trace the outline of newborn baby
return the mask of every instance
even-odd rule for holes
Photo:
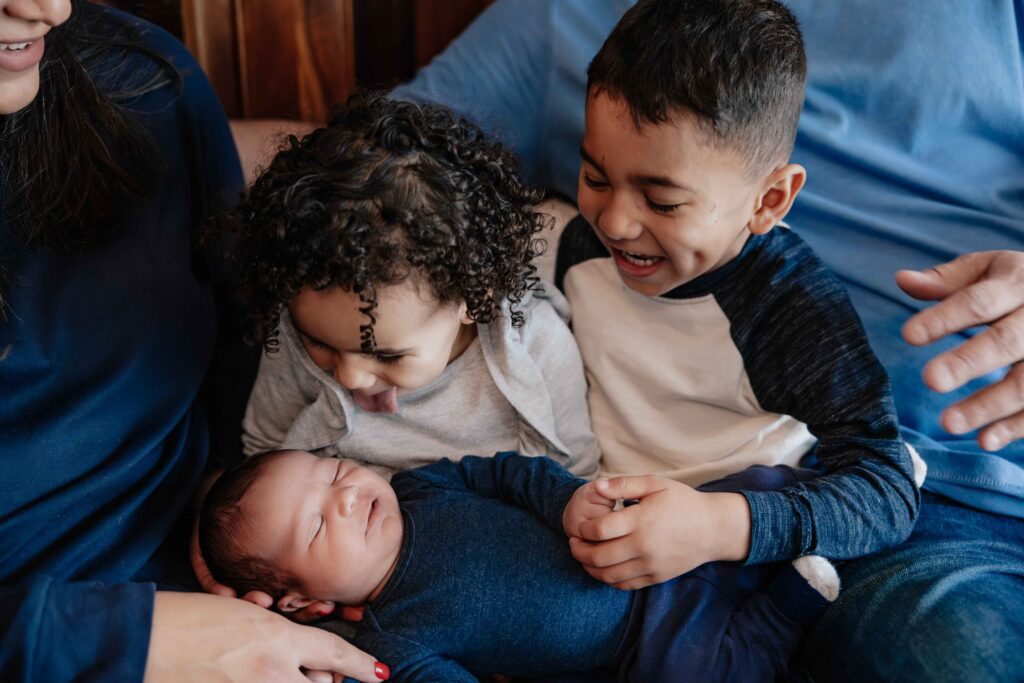
[[[272,594],[280,611],[297,611],[317,599],[366,607],[354,643],[391,666],[392,681],[477,681],[477,677],[494,673],[528,676],[614,667],[634,681],[784,679],[803,630],[820,615],[839,588],[836,573],[823,558],[802,558],[795,563],[748,566],[723,562],[706,564],[672,581],[634,592],[616,590],[590,577],[570,555],[567,536],[583,518],[616,513],[595,488],[548,458],[499,453],[493,457],[466,456],[457,463],[446,460],[395,475],[391,483],[355,463],[294,450],[257,455],[225,473],[209,492],[200,519],[201,549],[216,579],[243,592],[256,589]],[[722,481],[717,489],[782,487],[814,475],[784,467],[756,467]],[[803,577],[822,573],[828,579],[816,589]]]

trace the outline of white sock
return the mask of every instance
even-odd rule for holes
[[[791,563],[801,576],[806,579],[810,586],[831,603],[838,597],[840,587],[840,578],[833,564],[825,558],[817,555],[808,555],[796,559]]]

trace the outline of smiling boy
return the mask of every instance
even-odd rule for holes
[[[900,439],[887,376],[872,352],[844,290],[795,232],[778,227],[805,182],[806,170],[789,161],[803,99],[806,62],[800,30],[792,14],[775,0],[641,1],[623,17],[590,65],[578,197],[581,216],[568,226],[559,246],[556,280],[572,304],[574,330],[587,371],[591,415],[607,474],[658,474],[689,486],[635,476],[618,496],[642,499],[612,523],[596,525],[572,553],[598,578],[622,588],[638,588],[679,575],[703,561],[740,560],[755,563],[817,553],[832,558],[853,558],[904,540],[915,518],[919,495],[909,452]],[[688,488],[753,465],[795,464],[812,450],[828,474],[803,486],[713,498]]]

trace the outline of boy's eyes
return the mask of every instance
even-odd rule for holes
[[[660,204],[653,201],[649,198],[645,196],[645,202],[650,209],[658,213],[668,214],[681,207],[684,203],[668,204]],[[588,187],[597,191],[601,191],[605,189],[609,186],[609,182],[597,180],[584,172],[583,177],[584,184]]]
[[[395,364],[399,362],[403,357],[402,355],[396,355],[374,354],[373,358],[378,362],[385,364]]]
[[[682,203],[672,204],[668,205],[664,204],[659,204],[654,202],[648,198],[644,198],[649,208],[658,213],[670,213],[682,206]]]

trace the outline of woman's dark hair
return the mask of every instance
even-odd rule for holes
[[[160,153],[148,132],[126,112],[134,98],[178,80],[177,72],[165,58],[139,43],[137,29],[113,18],[103,9],[82,0],[72,0],[72,17],[47,33],[44,57],[40,64],[40,88],[32,102],[20,111],[0,117],[0,181],[3,218],[17,243],[30,248],[72,253],[113,233],[118,227],[115,220],[118,206],[147,196],[161,179]],[[0,321],[6,310],[5,291],[13,274],[0,260]],[[126,61],[141,52],[151,59],[136,60],[126,69]]]
[[[410,279],[427,287],[441,304],[465,302],[471,319],[489,323],[500,313],[502,300],[508,300],[513,325],[523,324],[517,305],[536,278],[532,259],[542,243],[536,236],[546,220],[534,210],[544,193],[523,185],[515,175],[519,161],[505,148],[445,108],[390,100],[379,92],[355,94],[329,118],[327,125],[300,139],[293,136],[256,181],[241,205],[214,220],[212,232],[218,242],[231,244],[230,254],[250,321],[250,337],[273,350],[278,319],[288,302],[305,287],[321,290],[335,286],[359,295],[367,322],[361,326],[361,350],[371,354],[376,348],[373,332],[378,289]]]
[[[285,450],[260,454],[247,458],[227,469],[216,481],[205,496],[199,518],[198,536],[201,553],[212,575],[217,581],[235,589],[240,596],[251,591],[265,591],[276,598],[290,590],[300,590],[301,586],[297,579],[284,573],[272,563],[251,553],[244,543],[254,532],[244,527],[245,517],[240,502],[256,480],[260,478],[270,464],[279,458],[289,456]]]
[[[638,127],[646,123],[659,124],[678,114],[690,114],[719,141],[743,154],[757,171],[791,154],[803,101],[807,64],[802,37],[796,17],[777,0],[639,0],[620,20],[588,67],[588,93],[602,92],[625,103]]]

